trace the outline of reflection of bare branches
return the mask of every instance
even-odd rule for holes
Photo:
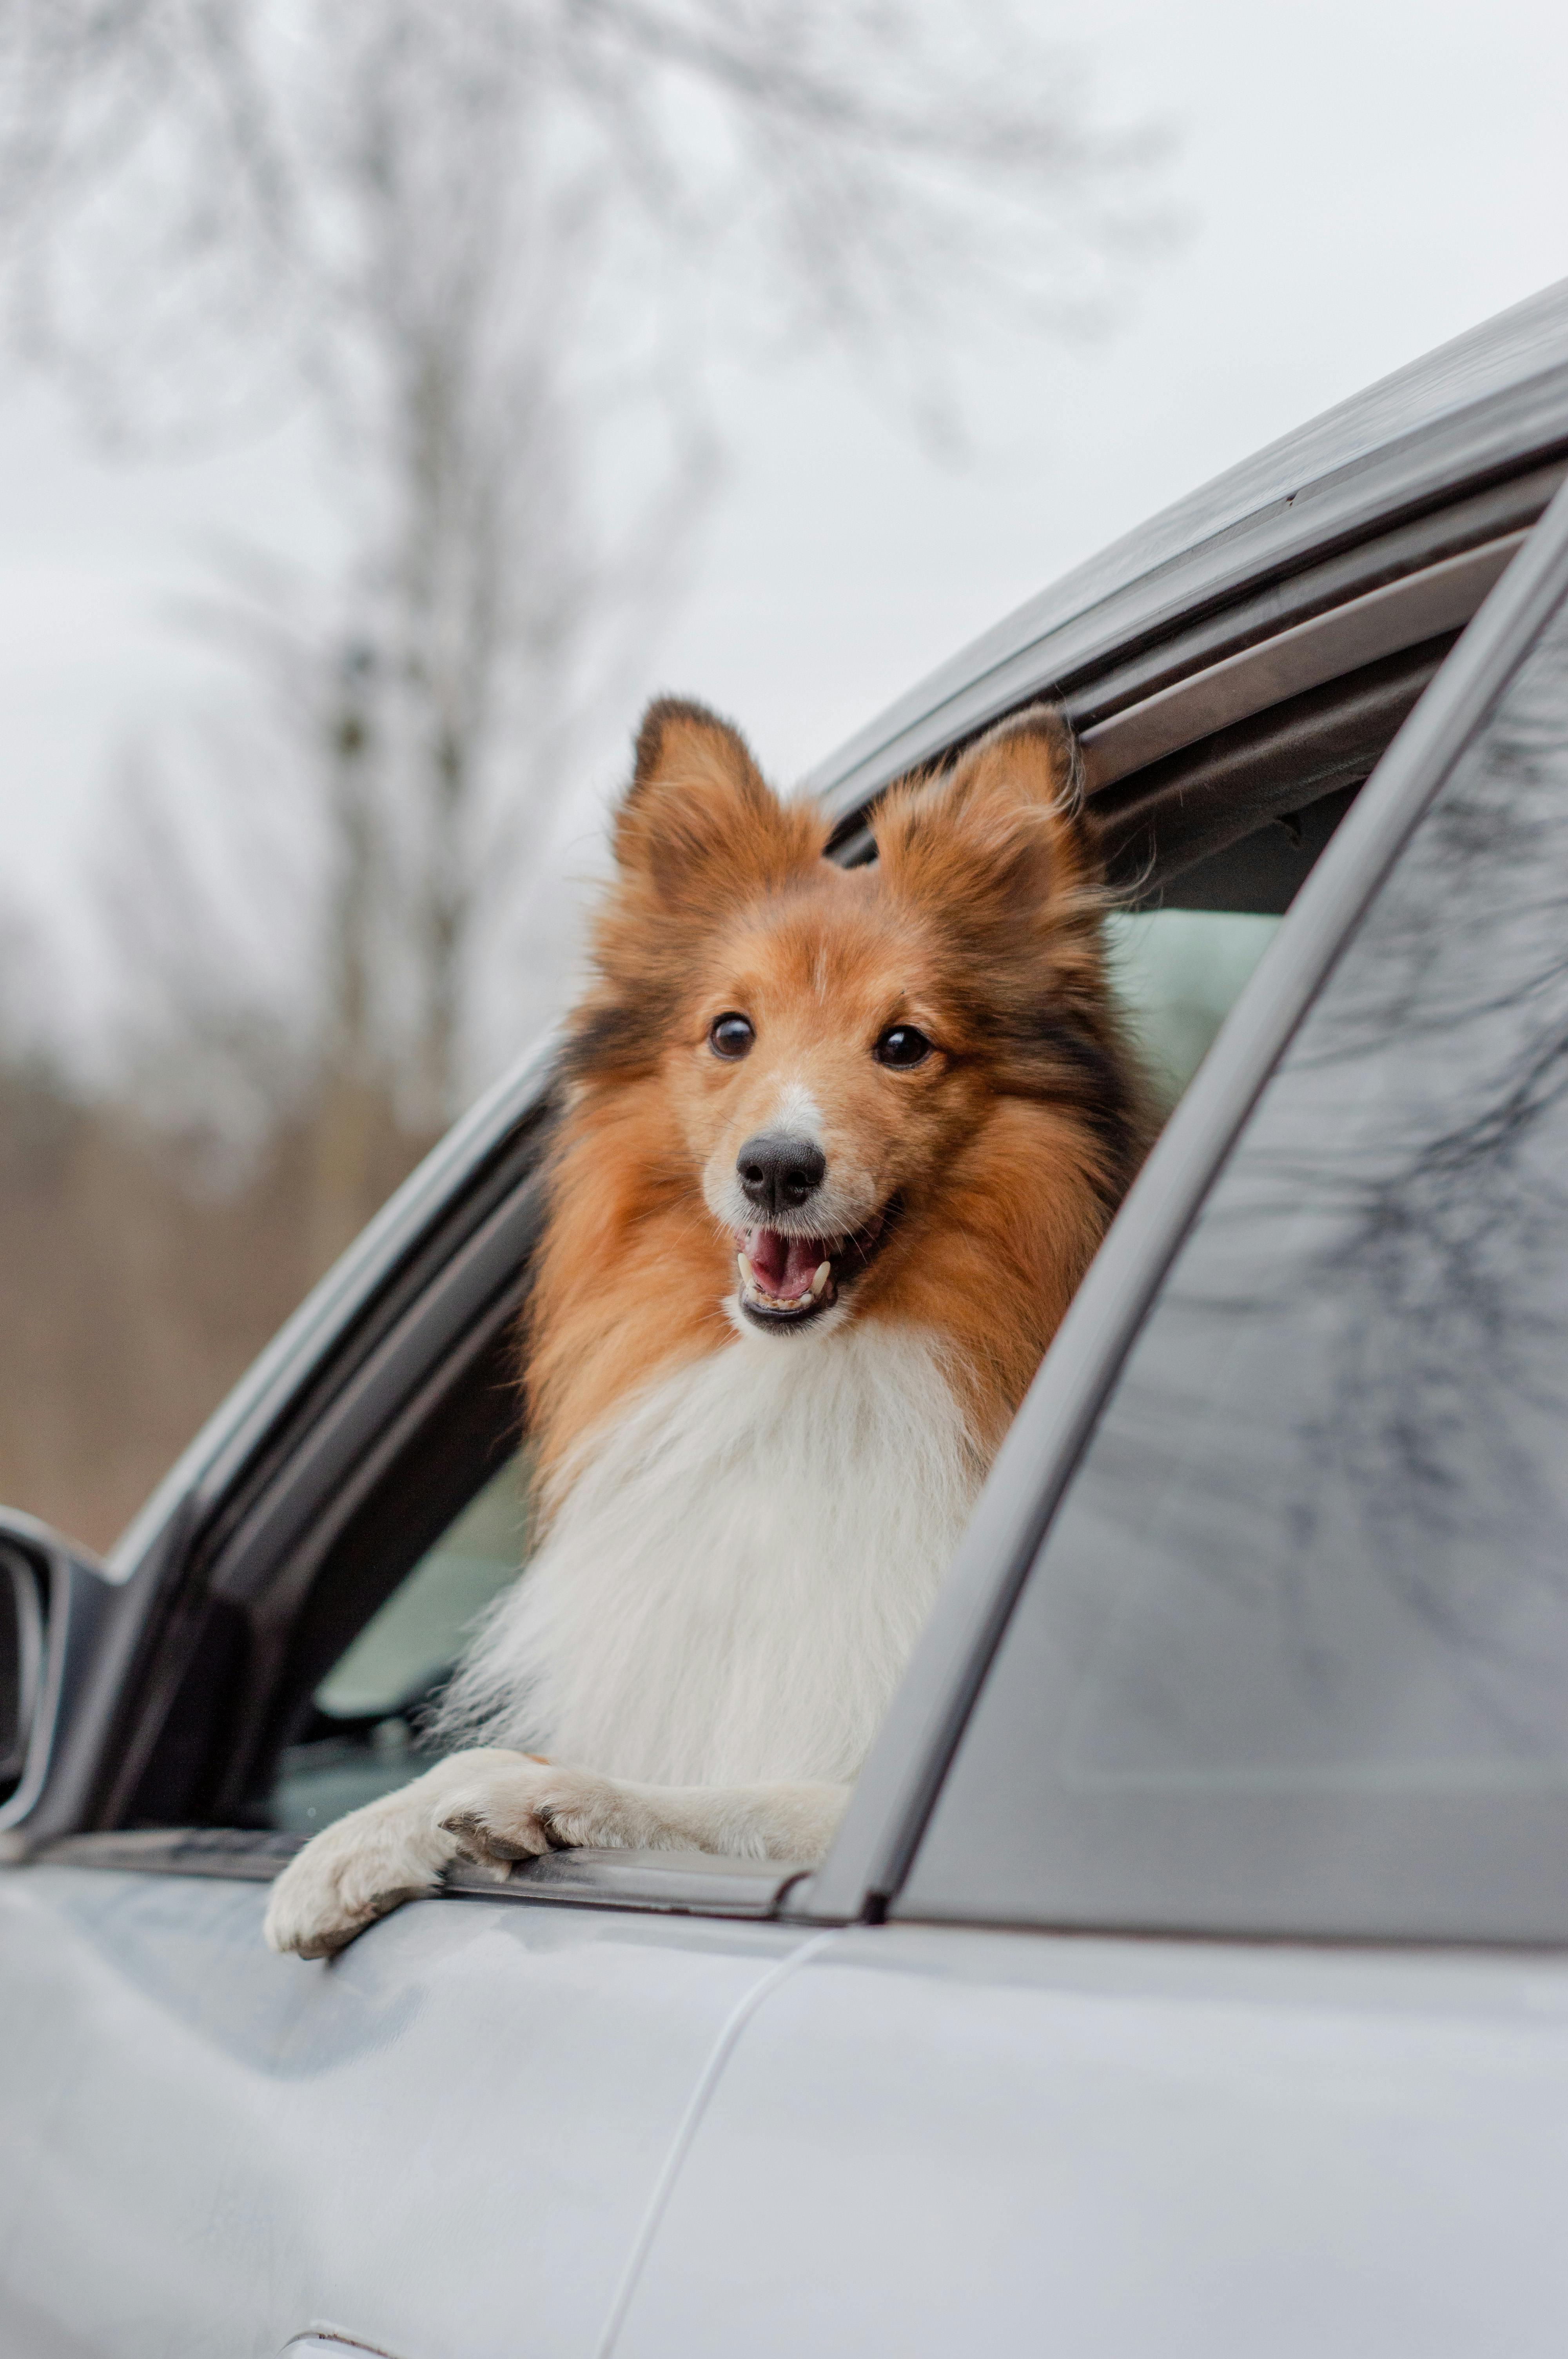
[[[1333,1235],[1311,1259],[1312,1283],[1342,1307],[1332,1405],[1308,1429],[1312,1481],[1350,1484],[1379,1538],[1379,1553],[1417,1609],[1476,1634],[1478,1616],[1454,1585],[1450,1541],[1503,1546],[1556,1586],[1554,1470],[1539,1466],[1530,1418],[1568,1407],[1568,1367],[1563,1366],[1564,1108],[1568,1106],[1568,902],[1562,777],[1568,705],[1561,653],[1548,647],[1516,687],[1504,713],[1434,807],[1336,976],[1292,1061],[1315,1100],[1325,1082],[1352,1118],[1307,1156],[1283,1140],[1270,1146],[1271,1190],[1330,1221]],[[1475,1565],[1473,1574],[1495,1596],[1495,1567]],[[1304,1539],[1316,1519],[1303,1508]]]
[[[1301,1468],[1286,1514],[1299,1606],[1315,1553],[1347,1501],[1365,1535],[1368,1560],[1411,1613],[1444,1641],[1476,1704],[1509,1717],[1540,1672],[1537,1627],[1520,1617],[1521,1588],[1568,1601],[1560,1451],[1541,1445],[1568,1408],[1568,632],[1537,655],[1492,728],[1433,807],[1326,990],[1264,1110],[1252,1169],[1260,1191],[1248,1212],[1273,1236],[1279,1265],[1251,1309],[1332,1330],[1318,1403],[1298,1424]]]
[[[1155,1620],[1118,1625],[1119,1727],[1179,1761],[1353,1758],[1472,1749],[1509,1761],[1559,1756],[1568,1684],[1568,618],[1554,625],[1422,820],[1311,1011],[1177,1265],[1052,1544],[1084,1547],[1114,1596],[1130,1597],[1130,1568],[1150,1552],[1169,1571]],[[1224,1651],[1220,1680],[1172,1643],[1183,1618]],[[1288,1737],[1249,1717],[1249,1683],[1289,1725]]]

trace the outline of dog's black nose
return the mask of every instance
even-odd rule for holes
[[[736,1166],[743,1194],[761,1212],[775,1215],[799,1208],[819,1188],[827,1170],[826,1158],[819,1147],[807,1138],[783,1134],[759,1134],[745,1143],[739,1153]]]

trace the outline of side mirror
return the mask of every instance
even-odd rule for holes
[[[27,1768],[29,1742],[38,1719],[38,1701],[44,1671],[44,1597],[35,1565],[16,1549],[0,1539],[0,1808],[9,1801],[21,1784]]]
[[[73,1629],[78,1632],[78,1653],[83,1625],[95,1621],[106,1586],[93,1559],[29,1516],[0,1508],[0,1832],[13,1826],[31,1810],[42,1788],[51,1752]]]

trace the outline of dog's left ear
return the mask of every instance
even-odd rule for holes
[[[698,901],[712,907],[717,886],[727,900],[775,887],[819,859],[827,831],[822,814],[811,803],[784,804],[765,782],[741,733],[705,708],[685,701],[661,698],[648,707],[638,734],[633,780],[615,817],[613,841],[617,864],[628,884],[651,887],[664,907]]]
[[[1052,914],[1095,880],[1098,864],[1082,820],[1082,761],[1069,724],[1054,707],[1033,706],[990,731],[964,755],[949,776],[894,788],[872,818],[880,864],[892,887],[913,899],[932,904],[978,939],[1001,926],[1015,939],[1019,924]]]

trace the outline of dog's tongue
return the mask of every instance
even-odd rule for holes
[[[784,1302],[807,1291],[816,1269],[825,1256],[820,1240],[784,1234],[761,1227],[747,1233],[742,1249],[759,1284],[774,1298]]]

